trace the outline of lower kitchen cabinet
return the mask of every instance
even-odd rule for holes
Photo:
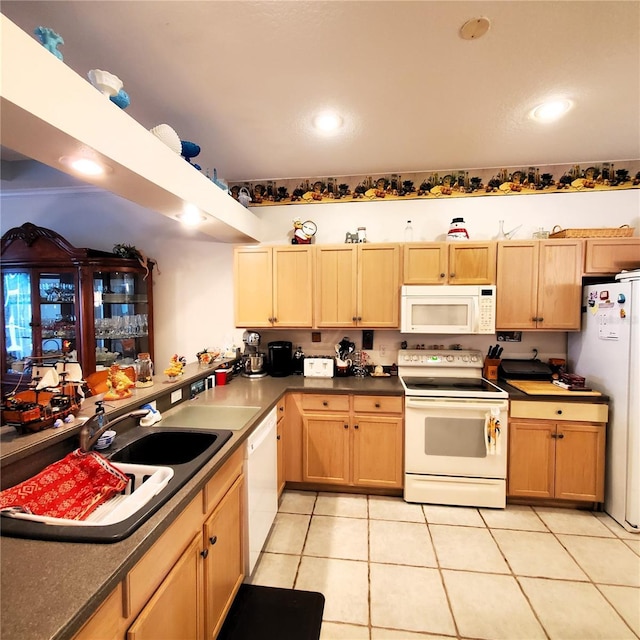
[[[155,640],[162,638],[173,638],[181,640],[215,639],[244,577],[243,544],[243,519],[244,499],[243,450],[239,449],[229,459],[118,585],[74,638],[74,640]]]
[[[403,402],[401,397],[385,396],[360,396],[307,394],[301,397],[302,419],[302,482],[378,488],[402,488],[403,476]]]
[[[510,410],[509,431],[508,496],[577,501],[602,502],[604,498],[605,448],[606,424],[609,409],[606,404],[531,402],[512,401]]]

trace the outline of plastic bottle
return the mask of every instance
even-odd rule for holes
[[[413,239],[413,229],[411,224],[411,220],[408,220],[406,226],[404,230],[404,241],[407,242],[411,242]]]

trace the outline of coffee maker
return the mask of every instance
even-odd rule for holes
[[[268,343],[269,365],[268,363],[269,374],[274,377],[284,377],[289,376],[292,372],[292,343],[288,341],[274,341]]]
[[[260,333],[246,330],[243,335],[244,349],[242,360],[242,366],[241,375],[245,377],[254,378],[260,378],[267,375],[265,368],[265,355],[259,351],[260,339]]]

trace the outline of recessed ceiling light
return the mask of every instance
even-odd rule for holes
[[[176,216],[185,226],[193,227],[198,225],[203,222],[206,218],[195,205],[191,204],[186,204],[183,211]]]
[[[485,35],[488,31],[491,25],[490,20],[486,17],[480,17],[469,20],[463,24],[460,30],[460,37],[466,40],[476,40]]]
[[[342,125],[343,119],[336,113],[331,111],[327,111],[317,115],[313,121],[315,128],[322,133],[332,133],[339,129]]]
[[[110,171],[110,168],[98,161],[83,154],[76,156],[64,156],[59,159],[60,162],[74,171],[83,175],[92,176],[97,176],[102,175]]]
[[[543,103],[534,108],[531,113],[532,118],[541,122],[551,122],[558,119],[568,112],[572,105],[571,101],[567,99],[561,99],[559,100],[554,100]]]

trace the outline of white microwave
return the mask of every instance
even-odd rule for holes
[[[402,287],[401,296],[401,333],[439,334],[494,334],[496,321],[496,285],[483,285],[479,286],[463,285],[423,286],[412,285]]]

